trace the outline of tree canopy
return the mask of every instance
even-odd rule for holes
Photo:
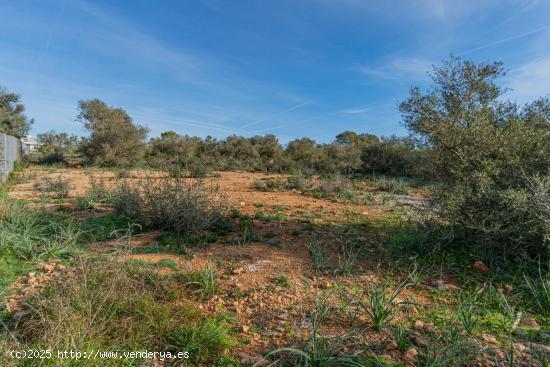
[[[17,94],[8,92],[4,88],[0,88],[0,132],[20,138],[28,134],[30,130],[33,120],[29,120],[25,114],[25,107],[20,101],[20,96]]]
[[[146,127],[134,123],[132,119],[123,108],[111,107],[104,102],[98,99],[92,99],[93,100],[80,101],[78,105],[79,109],[77,120],[83,123],[85,128],[90,132],[90,136],[84,139],[81,149],[83,153],[90,163],[99,165],[108,166],[131,164],[142,160],[146,150],[145,140],[147,136],[148,130]]]

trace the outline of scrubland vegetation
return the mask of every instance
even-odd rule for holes
[[[504,74],[501,63],[477,64],[453,58],[434,70],[431,90],[411,89],[410,96],[398,106],[411,136],[384,138],[346,131],[329,144],[318,144],[307,138],[292,140],[285,148],[271,135],[248,138],[231,136],[224,140],[184,136],[168,131],[146,143],[147,129],[134,123],[125,111],[96,100],[79,102],[79,117],[91,134],[83,139],[55,133],[41,134],[41,148],[5,186],[0,205],[0,334],[0,365],[72,366],[76,365],[303,366],[549,366],[550,354],[550,102],[544,98],[522,107],[505,100],[497,79]],[[189,352],[189,357],[159,361],[146,358],[106,359],[12,359],[9,350],[44,350]],[[25,131],[21,117],[9,132]],[[18,99],[9,93],[9,104]]]

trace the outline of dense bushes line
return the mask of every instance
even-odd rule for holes
[[[221,140],[210,137],[203,138],[177,134],[172,131],[167,131],[139,147],[140,154],[131,159],[127,156],[111,152],[99,153],[102,157],[89,153],[90,140],[79,141],[76,136],[69,136],[64,133],[57,134],[53,132],[38,135],[41,146],[38,153],[29,158],[34,161],[47,164],[59,162],[75,161],[106,166],[121,166],[138,165],[154,167],[167,168],[176,175],[183,171],[193,171],[195,176],[202,176],[206,170],[239,170],[273,172],[294,172],[299,171],[309,174],[331,174],[335,173],[348,174],[381,174],[399,176],[425,176],[428,169],[427,161],[428,151],[416,147],[410,139],[396,137],[382,138],[367,134],[359,134],[349,131],[339,134],[332,143],[320,144],[309,138],[296,139],[289,142],[285,148],[280,144],[276,136],[272,135],[245,137],[233,135]]]

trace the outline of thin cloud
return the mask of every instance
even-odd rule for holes
[[[65,11],[66,7],[66,3],[64,3],[55,20],[48,33],[48,37],[41,55],[40,56],[36,61],[41,62],[46,59],[47,55],[49,51],[52,40],[55,32]]]
[[[370,108],[366,106],[356,106],[358,107],[353,107],[342,110],[341,112],[345,114],[351,114],[353,115],[358,114],[362,114],[366,113],[370,111]]]
[[[427,73],[431,68],[431,63],[426,60],[418,58],[394,58],[394,59],[380,66],[373,67],[368,65],[359,67],[357,69],[361,74],[381,79],[396,80],[404,78],[418,80],[427,78]]]
[[[492,42],[464,51],[459,55],[464,55],[479,51],[488,48],[501,44],[527,37],[537,33],[545,31],[550,29],[550,25],[548,25],[543,27],[539,28],[526,32],[513,36],[508,37]]]
[[[271,118],[276,117],[281,115],[295,110],[313,103],[313,102],[308,101],[310,102],[303,102],[291,107],[291,108],[281,111],[260,120],[257,120],[253,122],[240,126],[240,129],[246,128],[252,126],[259,124]]]
[[[192,55],[142,32],[134,25],[126,21],[121,17],[111,13],[104,9],[94,4],[82,0],[72,2],[71,4],[95,19],[100,25],[94,27],[94,33],[99,40],[98,48],[103,52],[109,52],[133,58],[138,58],[144,63],[154,64],[161,67],[165,70],[169,70],[173,75],[183,80],[187,80],[192,77],[197,70],[200,63],[199,59],[196,55]],[[117,46],[105,47],[105,40],[115,43]]]
[[[321,118],[328,116],[326,115],[320,115],[322,116],[317,116],[298,121],[292,123],[280,125],[264,129],[254,131],[253,134],[263,133],[283,128],[292,126],[296,126],[301,125],[308,122],[320,119]]]
[[[140,115],[135,115],[136,119],[146,125],[151,124],[158,125],[165,125],[186,126],[200,128],[201,130],[214,131],[218,131],[230,134],[236,133],[236,130],[231,128],[208,122],[188,119],[182,118],[169,118],[157,116],[153,117]]]
[[[528,63],[509,71],[506,86],[513,90],[508,94],[519,103],[527,103],[541,97],[550,96],[550,56],[547,56]]]

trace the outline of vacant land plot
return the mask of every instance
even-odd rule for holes
[[[531,277],[481,261],[476,254],[421,250],[429,235],[414,225],[417,217],[429,215],[424,190],[400,182],[370,181],[330,184],[315,177],[302,186],[288,185],[296,180],[287,176],[240,172],[220,172],[203,179],[173,179],[163,172],[150,170],[48,169],[32,167],[22,172],[2,203],[1,275],[0,294],[3,351],[31,349],[122,351],[126,350],[185,351],[189,356],[163,361],[145,358],[127,359],[124,365],[268,366],[271,362],[286,366],[381,366],[388,365],[451,366],[548,365],[550,331],[543,276]],[[81,360],[76,365],[122,365],[120,359]],[[74,361],[55,358],[36,365],[74,365]],[[24,365],[3,353],[0,365]],[[184,230],[174,224],[172,218],[195,223]],[[205,223],[189,215],[198,211]]]

